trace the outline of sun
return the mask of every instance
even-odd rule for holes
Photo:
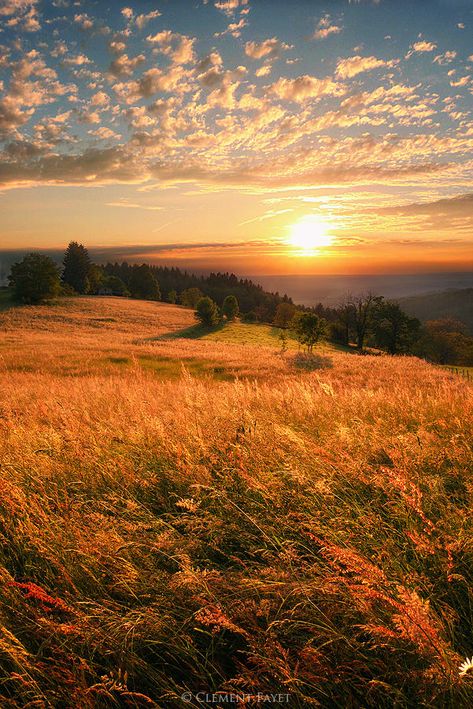
[[[333,238],[329,233],[330,225],[318,216],[310,215],[301,219],[290,228],[290,236],[289,241],[290,245],[297,248],[305,255],[315,254],[323,247],[330,246],[333,242]]]

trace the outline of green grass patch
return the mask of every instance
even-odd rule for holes
[[[223,323],[214,328],[210,329],[206,328],[199,324],[171,333],[166,334],[154,339],[203,339],[218,342],[245,345],[262,345],[280,348],[281,344],[280,336],[281,330],[270,325],[258,323],[252,324],[237,322],[231,323]],[[287,330],[287,346],[290,348],[297,348],[297,342]]]
[[[224,342],[237,344],[262,345],[276,347],[281,347],[280,333],[281,329],[265,324],[250,324],[238,322],[227,323],[217,329],[210,331],[205,331],[200,338],[217,342]],[[297,342],[287,330],[287,346],[293,348],[297,348]]]

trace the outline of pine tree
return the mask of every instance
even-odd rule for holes
[[[64,266],[62,277],[63,283],[70,285],[78,294],[86,294],[89,290],[89,273],[92,265],[86,248],[77,242],[70,242],[66,250],[63,262]]]

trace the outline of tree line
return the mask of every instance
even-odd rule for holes
[[[231,273],[211,273],[207,275],[196,275],[180,269],[146,264],[131,264],[127,262],[99,264],[93,263],[85,246],[74,241],[66,248],[61,269],[48,255],[37,253],[28,254],[11,268],[9,284],[17,301],[25,303],[39,303],[58,296],[71,294],[110,295],[162,301],[194,308],[202,297],[209,297],[221,309],[227,296],[234,296],[237,300],[242,319],[272,323],[279,303],[293,303],[288,296],[267,292],[262,287],[248,279],[242,279]]]
[[[320,303],[313,308],[303,308],[290,303],[282,303],[277,307],[274,324],[280,328],[292,330],[299,341],[303,344],[303,338],[312,343],[311,347],[322,338],[335,344],[355,348],[360,352],[368,350],[380,350],[392,355],[411,354],[439,364],[450,364],[462,366],[473,366],[473,338],[469,336],[465,324],[450,318],[430,320],[423,323],[403,311],[399,303],[371,293],[353,296],[348,294],[338,307],[325,307]]]

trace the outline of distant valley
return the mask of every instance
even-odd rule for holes
[[[261,284],[265,290],[288,294],[296,303],[311,306],[321,303],[326,306],[336,306],[347,293],[357,294],[361,292],[370,291],[390,299],[398,299],[435,293],[440,293],[448,290],[473,289],[473,272],[454,273],[395,274],[391,275],[299,275],[262,276],[258,275],[248,276],[253,281]]]

